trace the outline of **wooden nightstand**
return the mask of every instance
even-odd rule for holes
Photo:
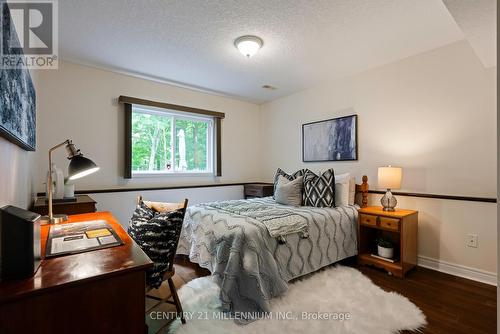
[[[245,184],[244,187],[244,195],[245,199],[249,198],[262,197],[272,196],[274,191],[274,184],[266,183],[253,183],[251,184]]]
[[[65,214],[70,215],[88,213],[96,212],[96,201],[87,195],[76,195],[76,202],[53,202],[53,214]],[[31,210],[32,211],[41,215],[48,215],[48,204],[45,197],[39,197],[35,202]]]
[[[359,214],[358,221],[358,264],[362,265],[367,264],[373,265],[386,270],[390,273],[398,277],[403,278],[408,271],[417,265],[417,247],[418,243],[417,239],[418,229],[418,211],[411,210],[397,209],[393,212],[382,211],[382,207],[367,207],[358,210]],[[390,262],[370,256],[377,253],[377,248],[374,240],[379,237],[383,237],[392,240],[394,247],[394,254],[395,262]]]

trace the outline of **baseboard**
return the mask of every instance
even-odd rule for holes
[[[457,276],[484,283],[491,285],[497,286],[497,274],[492,272],[485,271],[469,267],[435,259],[429,257],[423,256],[418,256],[418,266],[438,271]]]

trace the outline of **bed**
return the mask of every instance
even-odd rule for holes
[[[238,313],[237,318],[243,323],[254,320],[252,316],[257,316],[269,310],[269,300],[285,293],[288,287],[288,282],[298,277],[308,274],[326,266],[357,254],[357,209],[361,206],[366,206],[368,187],[366,175],[362,185],[356,185],[357,204],[331,208],[295,207],[278,204],[270,197],[199,204],[188,208],[186,213],[177,253],[189,256],[190,261],[210,270],[214,279],[221,288],[221,299],[223,310]],[[307,223],[307,233],[288,234],[284,240],[271,236],[259,212],[287,212],[291,215],[303,217]]]

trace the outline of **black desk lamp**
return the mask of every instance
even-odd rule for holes
[[[93,173],[99,170],[99,167],[91,160],[84,157],[80,150],[76,148],[72,141],[68,139],[62,143],[55,146],[49,150],[49,162],[48,185],[47,189],[48,193],[48,216],[43,216],[41,219],[41,224],[55,224],[63,222],[67,220],[67,215],[59,214],[53,215],[52,173],[52,152],[58,148],[65,145],[68,154],[68,158],[70,161],[68,168],[68,180],[75,180]]]

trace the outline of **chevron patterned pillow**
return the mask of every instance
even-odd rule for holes
[[[279,176],[282,176],[290,181],[292,181],[301,176],[303,176],[310,170],[306,169],[301,169],[297,171],[292,174],[288,174],[282,170],[283,169],[278,168],[274,179],[274,185],[273,198],[275,198],[274,193],[276,192]],[[305,199],[304,194],[303,196],[303,204]]]
[[[304,193],[305,199],[304,204],[305,206],[322,207],[335,207],[335,177],[333,169],[329,169],[323,173],[318,175],[310,171],[305,174],[304,179]]]

